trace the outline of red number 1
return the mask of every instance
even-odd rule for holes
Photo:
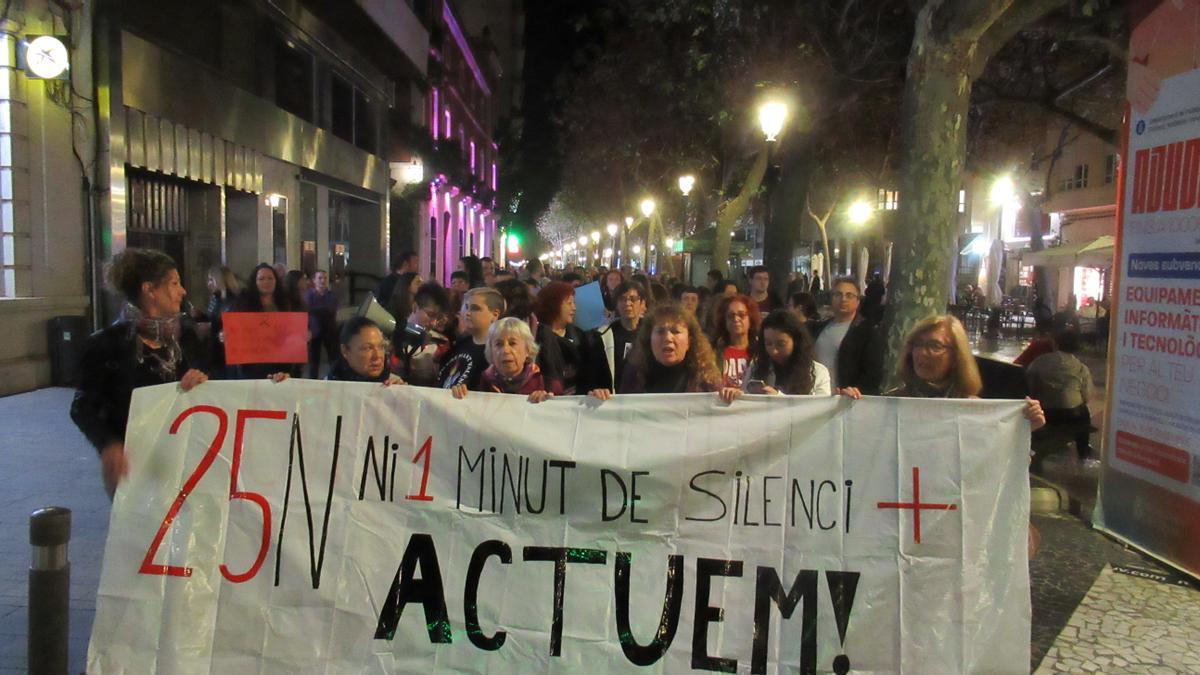
[[[404,498],[408,500],[427,501],[432,501],[433,497],[426,494],[427,485],[429,477],[432,437],[427,438],[411,461],[415,464],[424,456],[424,461],[421,481],[419,493],[415,495],[408,495]]]

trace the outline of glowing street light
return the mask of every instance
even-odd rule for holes
[[[759,107],[759,120],[761,128],[768,142],[775,142],[782,129],[788,114],[788,109],[785,103],[777,101],[768,101]]]
[[[669,237],[665,239],[666,246],[667,244],[668,249],[673,250],[674,245],[675,241],[673,237]]]
[[[992,246],[992,240],[985,236],[979,236],[971,242],[970,249],[971,253],[982,256],[988,254]]]
[[[695,184],[696,179],[692,174],[679,176],[678,185],[681,192],[685,197],[689,195]]]
[[[617,223],[609,223],[606,228],[606,231],[610,237],[615,237],[619,229]]]
[[[613,249],[611,248],[606,248],[603,250],[603,254],[605,258],[611,258],[613,254]]]
[[[656,204],[654,200],[650,198],[645,198],[640,203],[640,209],[643,215],[648,218],[655,212]]]
[[[1000,206],[1004,206],[1012,204],[1017,200],[1016,189],[1013,179],[1008,175],[1004,175],[997,178],[991,187],[989,195],[991,202],[995,205]]]
[[[874,212],[874,208],[867,200],[860,199],[852,203],[847,210],[847,215],[852,223],[859,225],[866,223],[872,216]]]
[[[632,226],[634,222],[634,217],[632,216],[626,216],[624,219],[625,224],[627,228],[632,227]]]
[[[590,233],[590,237],[593,243],[598,243],[601,235],[600,235],[599,231],[593,231]]]
[[[580,236],[577,241],[578,241],[578,245],[581,247],[586,246],[588,239],[586,235],[580,235]]]
[[[639,255],[642,251],[642,247],[639,245],[635,244],[632,249],[632,250],[635,255]]]

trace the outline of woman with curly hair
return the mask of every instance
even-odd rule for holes
[[[659,305],[644,319],[624,372],[620,389],[621,393],[677,393],[721,391],[722,377],[717,368],[711,347],[694,316],[675,304]],[[613,391],[606,389],[591,390],[589,395],[600,400],[610,399]],[[731,400],[732,396],[723,396],[723,400]]]
[[[743,386],[751,352],[756,350],[759,337],[761,318],[757,303],[747,296],[740,294],[722,298],[716,306],[710,335],[716,356],[717,365],[723,376],[723,386],[740,390]]]
[[[198,338],[181,321],[181,304],[186,294],[175,261],[165,253],[156,250],[129,248],[115,256],[107,271],[109,284],[126,302],[119,319],[111,325],[98,331],[87,339],[81,366],[80,383],[71,407],[70,417],[100,453],[103,481],[111,499],[118,483],[128,472],[124,441],[133,389],[177,381],[184,392],[206,381],[207,375],[202,370]]]

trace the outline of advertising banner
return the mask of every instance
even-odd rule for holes
[[[1195,575],[1200,576],[1200,383],[1200,202],[1200,50],[1200,0],[1133,2],[1128,88],[1129,118],[1122,174],[1110,362],[1109,400],[1103,471],[1096,517],[1098,526]]]
[[[1029,428],[1019,401],[750,396],[725,406],[712,394],[619,396],[603,403],[571,396],[532,405],[520,396],[474,393],[458,401],[446,391],[414,387],[290,380],[205,383],[186,394],[169,384],[135,391],[126,447],[131,467],[114,500],[88,660],[89,672],[280,673],[787,672],[1028,672],[1030,643],[1030,592],[1027,562]]]

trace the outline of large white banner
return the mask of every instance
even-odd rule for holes
[[[1026,556],[1029,428],[1016,401],[748,397],[726,407],[714,395],[620,396],[605,403],[566,397],[534,405],[517,396],[472,393],[463,401],[434,389],[292,380],[284,382],[205,383],[186,395],[169,385],[136,391],[127,440],[131,469],[114,502],[88,662],[89,672],[423,673],[640,672],[1028,672],[1031,604]]]

